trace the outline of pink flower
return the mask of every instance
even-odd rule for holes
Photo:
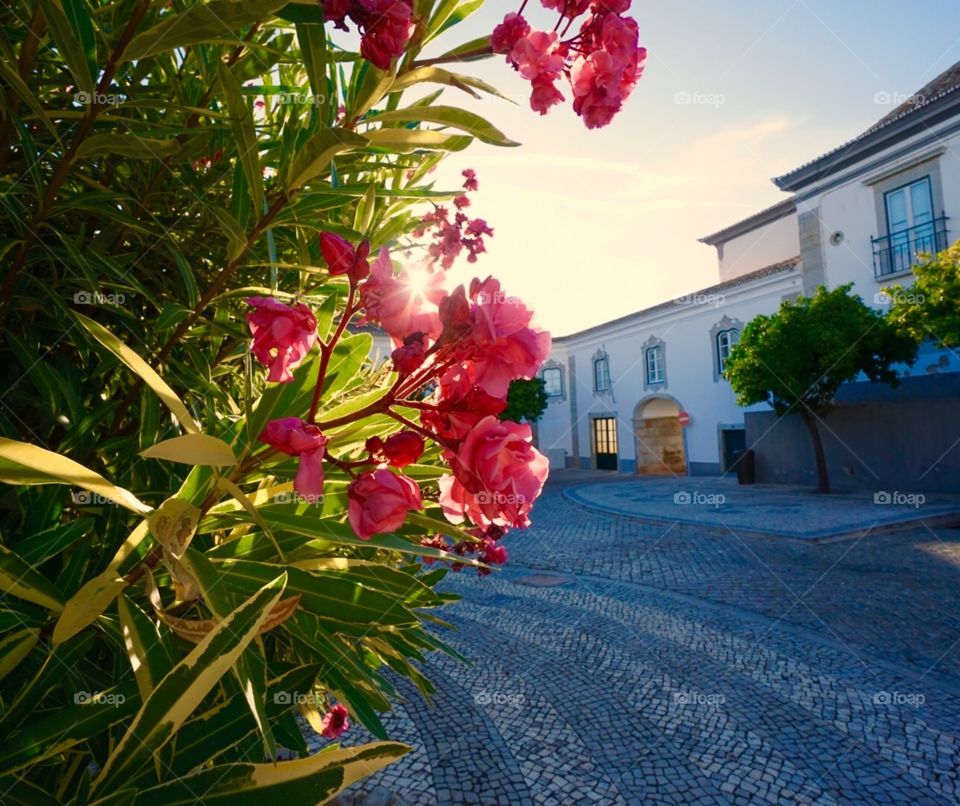
[[[426,339],[425,334],[417,332],[406,337],[403,344],[391,353],[394,371],[404,375],[408,375],[421,367],[426,359]]]
[[[523,77],[531,81],[539,78],[549,80],[553,80],[559,77],[563,69],[563,58],[556,51],[558,36],[557,32],[533,31],[519,39],[511,50],[508,57]]]
[[[458,442],[463,440],[477,422],[484,417],[489,415],[498,416],[506,407],[506,401],[491,396],[479,388],[472,387],[473,376],[468,374],[471,387],[460,396],[446,399],[441,397],[437,410],[426,410],[421,415],[421,423],[440,438],[448,442]],[[441,391],[445,390],[441,383]]]
[[[373,437],[367,440],[366,449],[376,459],[395,467],[403,467],[416,462],[424,451],[424,439],[414,431],[401,431],[388,437],[385,441],[378,437]]]
[[[323,460],[328,440],[316,425],[307,423],[300,419],[291,417],[269,421],[258,439],[285,454],[299,457],[298,469],[294,482],[294,490],[300,496],[309,501],[316,501],[322,496],[324,479]]]
[[[395,531],[403,525],[408,511],[422,507],[420,491],[416,481],[383,468],[362,475],[351,483],[348,489],[348,519],[355,533],[362,539],[369,539],[372,535]]]
[[[346,708],[341,704],[336,704],[324,715],[321,721],[321,733],[325,738],[332,739],[337,738],[348,730],[350,726],[349,714]]]
[[[475,170],[473,169],[466,169],[462,171],[462,176],[466,179],[463,186],[466,191],[470,192],[478,190],[478,182]]]
[[[436,305],[445,295],[443,288],[444,278],[442,272],[434,272],[428,275],[423,283],[416,283],[405,269],[395,277],[389,253],[385,247],[371,268],[371,275],[360,287],[361,303],[365,310],[365,320],[379,323],[393,339],[396,346],[402,344],[407,336],[417,332],[423,333],[434,339],[440,335],[441,327]]]
[[[450,457],[453,475],[440,478],[440,503],[447,518],[454,523],[461,523],[467,517],[480,528],[494,525],[526,528],[529,524],[528,514],[541,491],[548,474],[548,460],[533,447],[530,426],[487,416],[480,420],[467,435],[456,454]]]
[[[516,44],[519,39],[527,35],[530,31],[530,26],[524,18],[515,12],[509,12],[504,18],[502,22],[495,27],[491,35],[491,46],[494,53],[503,54],[509,53]]]
[[[571,80],[574,92],[574,111],[583,118],[588,128],[598,128],[608,124],[629,96],[643,71],[646,49],[638,47],[638,27],[635,20],[608,13],[598,30],[595,21],[589,33],[590,38],[597,39],[599,30],[598,48],[576,60],[571,71]]]
[[[530,324],[533,314],[518,298],[505,296],[498,281],[489,276],[483,283],[475,279],[471,285],[470,294],[473,301],[471,308],[471,328],[466,340],[476,348],[473,358],[476,364],[476,384],[493,396],[504,398],[513,379],[531,379],[549,354],[551,340],[548,332],[531,328]]]
[[[546,115],[551,107],[562,102],[565,98],[562,94],[556,87],[553,81],[542,79],[538,79],[532,82],[532,91],[530,99],[530,105],[532,109],[542,115]]]
[[[370,270],[367,258],[370,248],[369,240],[362,241],[356,249],[343,238],[331,232],[323,232],[320,236],[320,248],[332,276],[349,274],[353,281],[357,282],[367,277]]]
[[[571,19],[575,18],[584,12],[590,4],[592,0],[541,0],[541,3],[544,8],[558,11],[561,15]]]
[[[405,48],[409,41],[414,29],[412,0],[359,0],[363,9],[361,49],[361,55],[382,70],[389,70],[393,60],[403,54]]]
[[[269,367],[268,382],[287,382],[293,379],[291,370],[298,366],[317,340],[317,320],[306,304],[300,303],[290,306],[268,297],[257,297],[246,300],[255,309],[247,313],[247,320],[253,340],[252,351],[261,364]]]
[[[482,561],[489,564],[505,564],[508,560],[508,553],[506,549],[503,545],[497,543],[491,539],[486,539],[481,557]]]

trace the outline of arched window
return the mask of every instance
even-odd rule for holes
[[[718,332],[716,338],[717,362],[721,375],[725,370],[726,361],[735,345],[739,342],[740,334],[739,329],[733,328]]]
[[[726,315],[710,329],[711,345],[710,349],[713,357],[713,365],[714,381],[719,382],[724,379],[724,373],[726,362],[734,347],[740,341],[740,334],[744,325],[738,319],[731,319]]]
[[[664,354],[663,346],[659,344],[646,348],[645,353],[646,383],[649,385],[660,384],[664,383],[665,377]]]
[[[542,376],[545,386],[545,392],[549,398],[563,398],[563,374],[561,368],[557,367],[548,367],[543,369]]]
[[[598,392],[609,391],[611,384],[608,356],[605,354],[594,359],[593,368],[594,366],[594,389]]]

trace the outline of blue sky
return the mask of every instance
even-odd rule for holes
[[[606,130],[587,131],[566,103],[542,118],[526,106],[527,85],[499,58],[457,67],[461,72],[481,76],[522,102],[517,108],[502,101],[475,102],[451,90],[445,100],[479,111],[524,146],[503,150],[479,144],[449,158],[439,177],[452,180],[463,167],[476,167],[481,183],[471,212],[487,219],[497,232],[478,264],[456,268],[459,276],[495,274],[509,293],[521,296],[537,311],[539,321],[559,336],[716,282],[715,251],[696,240],[785,197],[769,180],[852,138],[888,112],[896,95],[908,96],[960,58],[960,3],[928,0],[727,0],[674,0],[668,3],[633,3],[649,55],[646,72],[625,109]],[[435,43],[442,50],[489,31],[517,3],[489,0],[483,9]],[[527,11],[532,23],[552,27],[553,17],[532,0]]]

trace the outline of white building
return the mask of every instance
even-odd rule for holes
[[[717,248],[719,284],[555,340],[552,353],[541,371],[551,400],[538,428],[538,443],[555,467],[599,468],[641,473],[718,474],[732,467],[732,452],[745,447],[745,415],[721,373],[725,357],[743,326],[758,314],[776,312],[782,300],[849,282],[866,302],[880,308],[887,303],[882,291],[891,282],[909,286],[917,253],[939,251],[958,236],[951,231],[951,216],[960,216],[960,62],[942,74],[861,135],[773,182],[791,196],[777,205],[700,240]],[[927,345],[905,376],[960,371],[958,357]]]

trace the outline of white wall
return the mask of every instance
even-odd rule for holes
[[[907,286],[912,282],[912,274],[878,282],[874,276],[872,238],[882,234],[885,225],[878,215],[874,182],[900,168],[907,170],[918,162],[941,152],[937,158],[942,184],[944,209],[948,217],[949,243],[960,239],[960,161],[956,158],[960,150],[960,135],[955,134],[944,138],[936,145],[919,147],[910,154],[863,175],[861,166],[854,166],[847,172],[848,180],[837,186],[820,192],[813,186],[798,203],[799,212],[813,211],[819,216],[827,285],[831,288],[851,281],[855,291],[869,304],[874,304],[875,295],[888,285],[894,282]],[[830,236],[836,232],[843,232],[843,242],[838,245],[830,244]],[[887,155],[910,146],[911,141],[905,141],[888,150]],[[913,143],[935,131],[937,127],[913,139]],[[871,160],[883,160],[883,155],[876,155]],[[956,125],[953,120],[941,125]],[[837,177],[829,177],[828,181],[835,181]],[[941,209],[934,212],[939,216]]]
[[[736,405],[730,386],[723,378],[715,382],[712,329],[724,316],[745,324],[756,315],[776,311],[783,297],[797,293],[801,287],[799,270],[795,269],[738,287],[712,303],[679,306],[556,340],[551,359],[563,365],[565,374],[565,400],[553,399],[538,426],[540,451],[562,448],[572,455],[573,447],[570,403],[572,394],[566,370],[574,356],[576,369],[577,429],[580,456],[592,462],[591,415],[616,416],[618,423],[619,458],[629,471],[636,459],[632,422],[638,402],[657,395],[674,398],[692,418],[686,432],[686,463],[716,469],[720,462],[719,425],[743,424],[743,410]],[[666,384],[645,390],[642,345],[652,336],[665,341]],[[596,393],[593,388],[593,357],[602,346],[609,356],[612,394]]]
[[[790,214],[723,243],[718,251],[720,280],[726,281],[795,257],[800,254],[800,247],[796,212]]]

